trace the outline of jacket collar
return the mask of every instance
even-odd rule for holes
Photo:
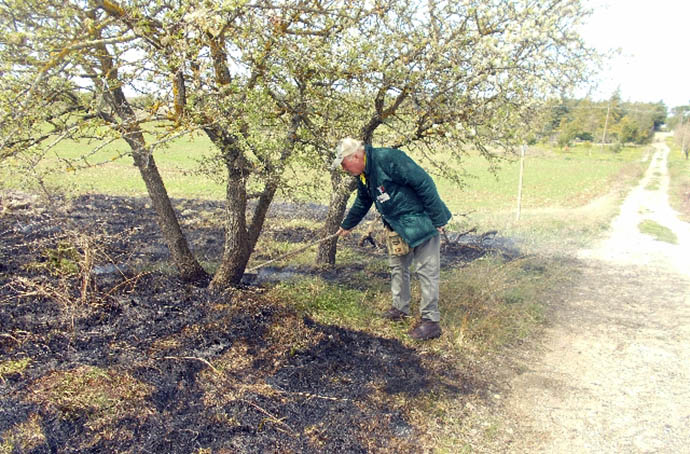
[[[370,176],[370,171],[372,167],[373,155],[372,151],[374,150],[372,146],[367,144],[366,146],[365,144],[365,152],[366,156],[365,167],[363,171],[363,172],[368,179],[369,174]]]

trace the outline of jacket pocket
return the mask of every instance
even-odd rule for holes
[[[401,217],[399,220],[399,232],[408,244],[413,247],[419,244],[424,240],[433,236],[436,230],[431,220],[426,213],[411,213]]]

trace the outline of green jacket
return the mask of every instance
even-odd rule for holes
[[[374,148],[366,145],[366,163],[364,171],[366,182],[358,181],[357,197],[340,227],[347,230],[357,225],[369,210],[373,202],[381,214],[384,221],[408,243],[410,247],[415,247],[438,234],[437,227],[445,226],[452,216],[450,212],[439,196],[433,180],[426,172],[401,150],[390,148]]]

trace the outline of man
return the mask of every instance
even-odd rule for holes
[[[392,306],[383,316],[396,322],[410,315],[410,265],[414,263],[416,273],[420,281],[422,293],[420,306],[421,320],[409,333],[414,339],[425,340],[439,337],[441,333],[439,304],[440,256],[440,233],[451,217],[451,213],[440,198],[432,178],[418,165],[401,150],[390,148],[374,148],[355,139],[345,138],[339,142],[333,168],[340,166],[350,175],[359,177],[357,197],[338,232],[340,236],[346,235],[362,220],[373,203],[381,214],[385,226],[393,237],[391,242],[403,240],[408,248],[389,247],[389,264],[391,271]]]

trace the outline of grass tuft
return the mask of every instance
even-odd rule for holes
[[[22,358],[24,359],[16,360],[0,361],[0,381],[2,381],[7,377],[11,375],[24,373],[22,372],[27,369],[31,362],[31,358]]]
[[[652,178],[646,186],[645,189],[650,191],[654,191],[659,190],[660,186],[660,182],[658,178]]]
[[[446,331],[445,340],[445,349],[454,349],[459,355],[468,349],[475,351],[490,351],[522,342],[542,326],[545,320],[546,295],[567,273],[567,265],[543,257],[532,256],[510,261],[505,261],[498,257],[489,257],[475,262],[464,268],[450,272],[444,277],[442,285],[442,298],[443,322]]]
[[[365,304],[367,292],[329,283],[320,278],[307,278],[307,279],[278,284],[271,292],[272,296],[289,304],[299,311],[308,314],[316,320],[325,323],[334,323],[356,325],[360,325],[373,316],[372,308]]]
[[[44,452],[49,450],[46,441],[46,437],[42,428],[40,415],[32,414],[27,420],[9,429],[1,434],[0,439],[3,439],[0,443],[0,454],[11,454],[17,452],[29,452],[38,451],[39,448],[44,447],[40,452]]]
[[[670,229],[654,221],[647,219],[639,223],[638,227],[640,231],[645,234],[653,236],[656,240],[674,244],[678,244],[678,239],[675,233]]]
[[[671,149],[671,153],[669,154],[668,165],[670,177],[669,198],[670,205],[680,214],[680,219],[686,222],[690,222],[690,160],[686,159],[684,155],[680,150],[680,146],[674,142],[673,138],[669,137],[666,143]]]
[[[121,418],[128,418],[135,414],[141,417],[148,414],[147,399],[153,391],[153,387],[143,383],[126,374],[91,366],[81,366],[72,370],[55,372],[42,378],[31,387],[30,400],[38,404],[45,405],[58,411],[62,418],[72,419],[87,417],[86,428],[105,435]]]

